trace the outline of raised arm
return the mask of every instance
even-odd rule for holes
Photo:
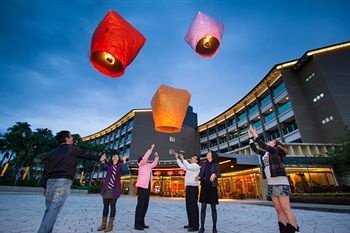
[[[74,154],[79,158],[87,159],[88,160],[99,161],[100,157],[100,156],[96,154],[89,151],[87,151],[75,146],[73,146]]]
[[[267,145],[259,138],[255,129],[251,126],[250,126],[248,130],[248,134],[250,139],[254,139],[254,141],[258,143],[259,147],[263,148],[266,151],[270,153],[275,153],[276,151],[276,149]],[[252,143],[251,140],[249,142],[250,146],[254,152],[260,155],[264,155],[265,153],[264,151],[260,150],[257,149],[253,141]]]
[[[175,152],[175,154],[174,152],[175,158],[177,163],[180,168],[186,171],[186,168],[183,163],[179,156],[179,154]]]
[[[155,157],[154,160],[150,165],[151,169],[152,169],[157,166],[159,161],[159,157],[158,152],[156,152],[154,153]]]
[[[122,175],[125,175],[130,174],[129,166],[127,162],[127,160],[128,156],[126,155],[125,155],[122,157],[121,170]]]
[[[199,166],[198,164],[194,164],[190,163],[186,160],[183,160],[182,162],[186,169],[184,170],[189,170],[194,171],[199,170]]]
[[[142,158],[142,159],[139,164],[139,166],[143,166],[147,164],[150,156],[151,155],[153,150],[155,146],[156,145],[152,144],[150,149],[148,149]]]

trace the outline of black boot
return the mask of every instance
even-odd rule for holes
[[[204,227],[201,227],[198,233],[204,233],[205,230]]]
[[[282,224],[284,223],[278,222],[279,230],[280,233],[287,233],[287,229],[286,225]]]
[[[288,223],[287,224],[286,229],[286,233],[299,233],[299,227],[298,225],[296,229],[293,225],[292,225]]]
[[[217,233],[217,231],[216,226],[213,226],[213,231],[211,232],[216,233]]]

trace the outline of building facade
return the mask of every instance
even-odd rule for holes
[[[180,151],[188,157],[193,154],[200,154],[203,158],[209,150],[216,151],[220,154],[220,164],[223,172],[219,182],[219,197],[224,198],[266,198],[265,185],[261,175],[259,160],[249,148],[247,130],[250,125],[257,129],[257,133],[267,141],[276,139],[282,141],[289,150],[287,161],[287,171],[293,192],[308,192],[324,186],[336,186],[337,182],[332,167],[320,163],[318,158],[326,155],[332,149],[338,135],[342,133],[345,127],[350,125],[350,65],[350,41],[318,49],[307,51],[301,58],[275,65],[261,81],[245,96],[239,101],[221,114],[197,127],[197,117],[190,106],[181,134],[162,134],[155,132],[152,117],[151,110],[133,110],[111,126],[95,134],[85,137],[84,140],[99,143],[104,143],[107,147],[116,148],[122,153],[130,154],[132,176],[124,179],[132,194],[137,174],[137,158],[144,153],[151,143],[157,143],[161,158],[160,165],[155,169],[152,189],[153,193],[165,196],[183,196],[184,190],[184,173],[178,168],[172,155],[173,151]]]

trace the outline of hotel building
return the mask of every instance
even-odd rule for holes
[[[258,156],[249,149],[247,132],[249,125],[255,127],[259,135],[266,141],[276,139],[284,143],[289,151],[286,163],[286,168],[293,192],[306,192],[316,187],[337,185],[336,177],[331,166],[320,163],[320,157],[326,156],[329,151],[333,149],[336,138],[343,132],[345,127],[350,125],[350,41],[305,52],[299,59],[286,62],[275,65],[259,83],[244,97],[228,109],[207,122],[197,126],[197,115],[189,108],[182,131],[178,134],[162,134],[155,132],[153,123],[151,110],[132,110],[113,125],[99,132],[83,138],[94,143],[104,143],[108,147],[117,149],[122,153],[130,154],[132,175],[124,180],[125,187],[129,187],[130,193],[134,192],[133,187],[137,174],[137,157],[143,154],[150,144],[154,143],[158,144],[162,163],[154,170],[154,177],[152,187],[152,193],[167,196],[182,196],[184,191],[183,180],[184,174],[177,167],[172,154],[174,150],[181,151],[188,157],[193,154],[199,154],[203,156],[210,150],[217,151],[220,155],[220,162],[223,176],[219,179],[219,194],[221,198],[266,198],[265,183],[262,178]]]

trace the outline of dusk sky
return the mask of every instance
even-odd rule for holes
[[[112,0],[9,0],[0,1],[0,99],[0,132],[3,133],[17,121],[28,122],[33,128],[50,128],[54,133],[63,129],[85,136],[105,128],[134,108],[149,108],[151,99],[158,87],[163,84],[187,90],[193,95],[190,104],[198,114],[199,123],[205,122],[216,116],[237,102],[259,82],[275,64],[298,58],[306,51],[350,40],[350,1],[262,1],[164,0],[160,1]],[[93,68],[89,60],[90,44],[92,35],[96,27],[109,9],[115,10],[144,35],[148,40],[134,61],[127,68],[124,75],[117,79],[108,78]],[[225,25],[225,29],[220,50],[214,58],[208,59],[199,58],[184,40],[188,27],[199,10],[219,20]]]

